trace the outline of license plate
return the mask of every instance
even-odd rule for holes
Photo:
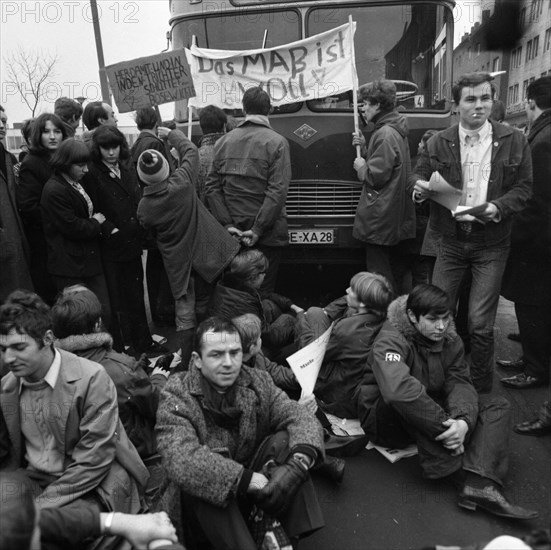
[[[313,245],[320,244],[324,245],[331,244],[335,242],[333,229],[309,229],[305,230],[289,230],[289,240],[290,244]]]

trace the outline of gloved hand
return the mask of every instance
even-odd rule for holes
[[[269,480],[268,484],[254,495],[257,505],[271,515],[276,517],[286,510],[300,487],[308,479],[308,471],[304,464],[294,457],[290,457],[285,464],[272,467],[268,469],[267,476]]]

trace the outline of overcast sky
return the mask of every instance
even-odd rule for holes
[[[1,100],[11,123],[21,121],[30,116],[30,111],[11,83],[7,81],[4,61],[20,48],[55,54],[59,57],[54,74],[45,90],[45,98],[40,104],[38,112],[53,111],[53,103],[57,97],[64,96],[77,97],[84,96],[91,100],[101,100],[96,52],[91,14],[88,0],[61,0],[19,1],[1,0],[0,5],[0,48]],[[105,60],[106,65],[158,53],[166,48],[166,32],[169,28],[169,0],[99,0],[100,22]],[[492,0],[459,0],[455,11],[456,45],[458,36],[469,30],[480,14],[480,4],[491,4]],[[163,118],[172,118],[173,105],[160,106]],[[129,113],[118,117],[120,126],[134,124]]]

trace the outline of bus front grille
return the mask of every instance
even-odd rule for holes
[[[287,215],[294,218],[299,217],[303,218],[318,217],[354,217],[361,192],[361,184],[357,184],[345,182],[309,181],[292,181],[289,188],[286,205]]]

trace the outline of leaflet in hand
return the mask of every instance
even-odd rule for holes
[[[332,328],[334,324],[333,322],[330,327],[318,338],[303,348],[299,350],[287,358],[287,361],[295,375],[302,389],[302,397],[308,396],[313,394],[314,388],[328,343]]]
[[[452,212],[455,212],[461,200],[462,195],[462,191],[450,185],[438,171],[432,173],[429,182],[430,199],[447,208]]]
[[[462,191],[450,185],[438,171],[432,173],[429,183],[430,199],[442,205],[450,210],[454,216],[463,215],[470,215],[475,216],[485,211],[488,203],[485,202],[479,205],[473,206],[469,206],[459,205],[462,195]]]
[[[452,212],[454,216],[463,215],[471,215],[476,217],[478,213],[479,214],[485,211],[489,203],[485,202],[481,204],[476,206],[458,206],[455,211]]]

